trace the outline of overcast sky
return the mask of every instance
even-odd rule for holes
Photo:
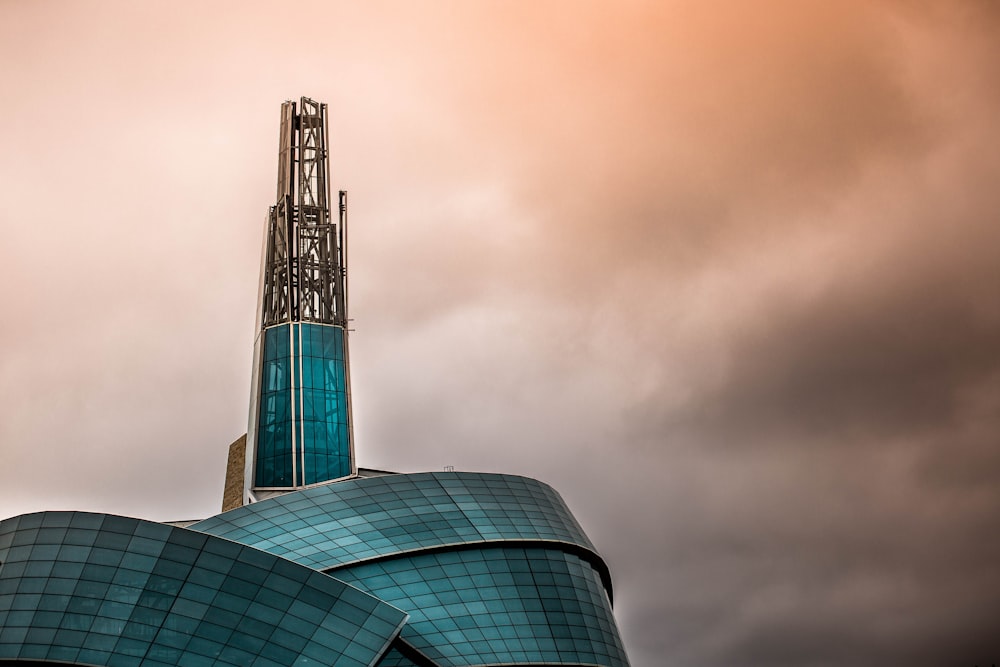
[[[995,2],[426,2],[422,3],[72,2],[0,0],[0,518],[45,509],[87,509],[164,520],[206,517],[220,508],[227,444],[245,432],[262,223],[274,196],[280,102],[305,94],[330,105],[333,188],[350,192],[351,345],[357,452],[361,465],[401,471],[464,469],[526,474],[549,482],[561,492],[612,567],[617,615],[634,666],[973,665],[1000,661],[1000,15]]]

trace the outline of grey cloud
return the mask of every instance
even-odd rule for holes
[[[60,504],[175,520],[216,511],[226,445],[245,428],[260,225],[273,190],[276,103],[290,95],[309,94],[332,104],[335,185],[351,191],[352,365],[360,463],[409,470],[454,465],[536,475],[560,489],[613,568],[619,617],[634,665],[984,664],[997,658],[991,632],[997,613],[1000,496],[997,209],[997,18],[992,3],[719,3],[692,5],[441,5],[314,8],[330,34],[305,55],[272,29],[277,10],[250,5],[236,15],[214,5],[198,15],[106,5],[48,21],[46,4],[4,5],[4,84],[21,93],[0,111],[0,173],[12,194],[0,207],[5,356],[0,357],[4,507],[8,514]],[[60,192],[41,178],[55,163],[67,178]],[[23,35],[37,36],[46,56],[31,60]],[[72,296],[55,312],[50,298],[63,289]]]
[[[807,303],[767,304],[761,329],[738,339],[728,353],[732,364],[719,385],[695,396],[680,416],[666,415],[664,427],[697,434],[702,440],[718,432],[718,443],[739,446],[775,436],[783,440],[814,433],[845,441],[861,433],[896,437],[935,426],[954,426],[961,416],[964,387],[1000,371],[1000,319],[983,313],[979,302],[966,302],[961,293],[942,293],[935,276],[926,276],[895,293],[881,294],[876,278],[830,291]],[[986,301],[992,298],[986,286],[979,298]]]

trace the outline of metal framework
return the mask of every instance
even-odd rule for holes
[[[346,193],[340,190],[337,220],[331,217],[327,160],[327,105],[302,96],[298,104],[289,100],[282,105],[276,204],[269,211],[267,248],[265,258],[262,312],[262,327],[287,322],[314,322],[347,327],[345,241],[346,211]]]

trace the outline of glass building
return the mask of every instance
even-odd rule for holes
[[[610,570],[556,491],[540,481],[513,475],[460,472],[400,474],[358,468],[354,459],[348,355],[345,248],[346,198],[341,191],[336,219],[330,215],[327,179],[326,106],[304,98],[282,105],[277,202],[268,213],[262,265],[248,433],[230,446],[222,513],[200,521],[164,524],[117,516],[79,512],[42,512],[0,521],[0,665],[51,663],[116,667],[164,665],[301,666],[311,665],[420,666],[539,665],[628,666],[613,614]]]
[[[347,477],[357,473],[353,458],[347,341],[346,261],[346,193],[340,192],[337,218],[331,214],[328,172],[327,106],[304,97],[298,102],[284,102],[281,112],[276,202],[268,212],[262,262],[252,381],[251,412],[246,443],[242,504],[274,494]]]

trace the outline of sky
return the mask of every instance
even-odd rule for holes
[[[332,188],[348,190],[352,373],[356,444],[360,465],[406,472],[454,467],[534,476],[558,488],[611,567],[618,623],[634,667],[977,665],[1000,660],[1000,186],[1000,12],[995,2],[818,1],[576,2],[71,2],[0,0],[0,313],[0,518],[38,510],[81,509],[163,520],[202,518],[220,510],[227,445],[245,432],[263,219],[274,199],[280,102],[305,95],[329,104]]]

